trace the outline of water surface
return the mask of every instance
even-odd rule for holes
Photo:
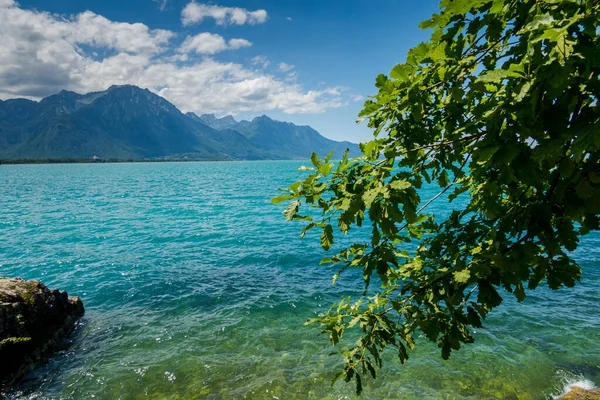
[[[0,165],[0,275],[35,279],[82,297],[87,313],[73,338],[73,345],[35,369],[9,393],[9,398],[48,399],[178,399],[199,398],[316,399],[353,398],[354,387],[339,381],[332,389],[329,382],[341,364],[340,356],[330,356],[329,342],[316,326],[303,326],[305,319],[325,310],[342,295],[355,291],[351,276],[331,288],[332,267],[318,265],[323,253],[315,236],[299,239],[299,226],[284,222],[281,212],[284,206],[273,206],[270,201],[277,189],[298,179],[300,162],[233,162],[35,165]],[[364,378],[364,398],[437,399],[540,399],[559,393],[566,384],[580,379],[600,385],[600,236],[596,231],[584,239],[575,254],[585,273],[577,288],[555,291],[543,288],[530,293],[522,305],[510,299],[488,317],[484,328],[475,332],[476,343],[454,353],[449,361],[441,360],[438,350],[421,337],[407,365],[400,365],[391,352],[386,356],[385,367],[376,381]],[[434,212],[441,217],[451,209],[444,203],[434,203]]]

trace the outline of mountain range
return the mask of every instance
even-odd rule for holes
[[[111,86],[107,91],[80,94],[65,90],[36,102],[25,99],[13,99],[0,102],[0,159],[58,159],[77,158],[126,159],[138,160],[149,159],[247,160],[268,159],[307,159],[313,151],[322,156],[333,150],[338,157],[348,148],[352,157],[361,154],[358,145],[348,142],[338,142],[325,138],[312,128],[274,120],[264,115],[250,120],[237,121],[231,116],[218,118],[211,114],[197,115],[193,113],[184,114],[168,101],[146,89],[130,85]]]

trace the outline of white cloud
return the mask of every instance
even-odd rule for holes
[[[289,21],[292,21],[292,18],[288,16],[286,19]]]
[[[166,8],[166,7],[168,0],[151,0],[154,2],[159,3],[159,7],[160,11],[164,11]]]
[[[296,71],[289,72],[286,76],[285,80],[288,81],[296,81],[298,79],[298,75]]]
[[[173,32],[162,30],[150,30],[146,25],[139,23],[132,24],[128,23],[113,22],[88,10],[76,16],[74,21],[62,21],[52,24],[57,30],[58,36],[66,35],[68,40],[74,43],[102,46],[131,53],[155,53],[160,51],[162,46],[175,36]],[[54,17],[46,14],[45,17],[50,18],[55,21]]]
[[[103,90],[114,84],[131,84],[150,89],[163,96],[184,111],[223,113],[260,112],[277,109],[287,113],[319,113],[331,107],[343,106],[342,88],[322,88],[318,90],[307,90],[299,83],[279,78],[260,69],[249,68],[239,63],[224,63],[209,57],[197,59],[188,57],[190,53],[213,54],[220,49],[237,49],[252,44],[244,39],[226,40],[219,35],[206,33],[186,38],[180,43],[175,41],[176,35],[169,31],[149,29],[146,25],[113,22],[99,15],[89,12],[66,18],[39,11],[21,9],[13,0],[0,0],[0,99],[23,97],[36,99],[56,93],[63,89],[84,93]],[[248,61],[249,66],[268,63],[267,58],[258,56]]]
[[[176,74],[172,65],[164,65],[156,66],[149,71],[154,76],[167,76],[166,87],[159,93],[176,104],[186,104],[181,107],[185,111],[222,113],[236,113],[246,111],[253,111],[279,109],[287,113],[319,113],[330,107],[338,107],[342,105],[339,91],[332,89],[304,92],[301,85],[289,85],[272,76],[258,74],[245,69],[242,65],[231,63],[224,64],[211,59],[206,59],[200,64],[178,69]]]
[[[205,33],[201,33],[195,36],[188,36],[178,49],[178,52],[187,53],[194,52],[200,54],[214,54],[226,50],[227,46],[224,38],[217,34]]]
[[[244,39],[232,39],[226,42],[224,38],[217,34],[208,33],[204,32],[194,36],[188,36],[177,50],[180,53],[215,54],[222,51],[239,49],[243,47],[248,47],[252,45],[252,43]]]
[[[181,19],[184,26],[200,23],[207,18],[213,18],[218,25],[230,25],[259,24],[264,23],[267,19],[268,13],[264,10],[250,11],[246,9],[234,7],[224,7],[213,5],[209,5],[192,1],[182,10]]]
[[[359,102],[365,100],[365,97],[362,95],[351,95],[350,98],[352,101]]]
[[[233,50],[252,46],[252,44],[250,41],[243,39],[236,38],[234,39],[229,40],[229,48]]]
[[[289,64],[282,62],[278,65],[278,67],[279,71],[283,72],[287,72],[293,69],[294,67],[294,65]]]
[[[267,58],[267,57],[260,55],[261,56],[256,56],[251,59],[252,66],[253,65],[258,65],[262,67],[262,68],[266,68],[270,65],[270,61]]]

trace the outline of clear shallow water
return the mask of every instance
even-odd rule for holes
[[[333,288],[330,284],[335,268],[317,265],[323,254],[316,237],[298,238],[299,226],[284,222],[280,208],[269,203],[277,189],[297,180],[299,162],[220,162],[210,163],[91,164],[0,166],[0,275],[33,278],[83,298],[87,313],[73,338],[73,345],[34,370],[9,393],[9,398],[119,399],[256,398],[353,398],[353,386],[339,382],[331,389],[330,382],[341,361],[316,326],[303,327],[304,319],[325,310],[342,295],[351,294],[353,279],[349,275]],[[437,399],[541,399],[561,392],[567,384],[582,379],[600,385],[600,235],[596,232],[585,237],[575,255],[584,270],[582,282],[577,288],[554,292],[543,288],[529,294],[523,305],[509,299],[486,320],[486,328],[476,331],[476,343],[454,353],[449,361],[442,361],[436,348],[421,338],[407,365],[401,366],[391,352],[377,381],[366,378],[364,398]],[[443,217],[449,210],[447,204],[436,203],[435,213]]]

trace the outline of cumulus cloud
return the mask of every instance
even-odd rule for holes
[[[202,63],[187,67],[179,68],[176,74],[172,65],[155,65],[148,71],[154,76],[168,76],[165,82],[166,86],[158,93],[176,104],[186,104],[181,108],[185,111],[220,113],[236,113],[246,111],[253,111],[279,109],[287,113],[322,113],[326,108],[342,106],[341,89],[336,88],[314,91],[303,91],[303,87],[298,84],[287,84],[269,75],[262,75],[246,69],[241,64],[231,63],[221,63],[211,59],[205,59]]]
[[[248,47],[252,45],[252,43],[244,39],[232,39],[226,42],[224,38],[218,34],[206,33],[201,33],[194,36],[188,36],[177,50],[180,53],[215,54],[222,51],[239,49],[243,47]]]
[[[294,67],[294,65],[289,64],[282,62],[278,65],[278,67],[279,71],[283,72],[287,72],[293,69]]]
[[[259,112],[277,109],[287,113],[319,113],[331,107],[341,107],[344,103],[341,88],[322,88],[318,90],[307,90],[295,81],[288,81],[266,73],[261,69],[249,68],[240,63],[222,62],[205,55],[215,54],[220,49],[234,50],[252,45],[244,39],[225,39],[218,35],[208,33],[178,39],[173,32],[150,29],[147,25],[114,22],[91,12],[86,12],[68,18],[38,11],[21,9],[14,0],[0,0],[0,99],[23,97],[38,99],[65,89],[82,93],[104,90],[112,84],[131,84],[150,89],[163,96],[184,111],[223,113]],[[256,57],[247,64],[269,63],[266,58]],[[195,52],[206,56],[196,59],[188,56]]]
[[[267,19],[267,12],[262,9],[254,11],[250,11],[246,9],[234,7],[223,7],[215,5],[209,5],[192,1],[182,11],[181,18],[183,26],[187,26],[202,22],[205,18],[213,18],[218,25],[230,25],[259,24],[264,23]]]
[[[102,46],[131,53],[157,53],[168,41],[176,35],[172,32],[164,30],[150,30],[146,25],[139,23],[132,24],[128,23],[113,22],[90,11],[86,11],[76,16],[74,21],[60,21],[52,24],[56,31],[52,33],[58,38],[66,36],[67,40],[73,43],[86,44],[97,46]],[[44,17],[56,22],[55,18],[46,14]]]
[[[12,97],[16,95],[34,97],[51,93],[69,87],[81,87],[84,80],[91,79],[85,69],[94,64],[93,55],[85,54],[81,47],[83,45],[101,47],[107,51],[119,54],[123,58],[130,55],[147,59],[165,50],[165,45],[176,35],[170,31],[149,29],[146,25],[113,22],[101,16],[88,11],[69,19],[58,17],[45,12],[22,10],[13,0],[0,0],[0,61],[0,90],[2,98]]]
[[[233,50],[252,46],[252,43],[247,40],[243,39],[235,38],[236,39],[231,39],[228,44],[229,48]]]

